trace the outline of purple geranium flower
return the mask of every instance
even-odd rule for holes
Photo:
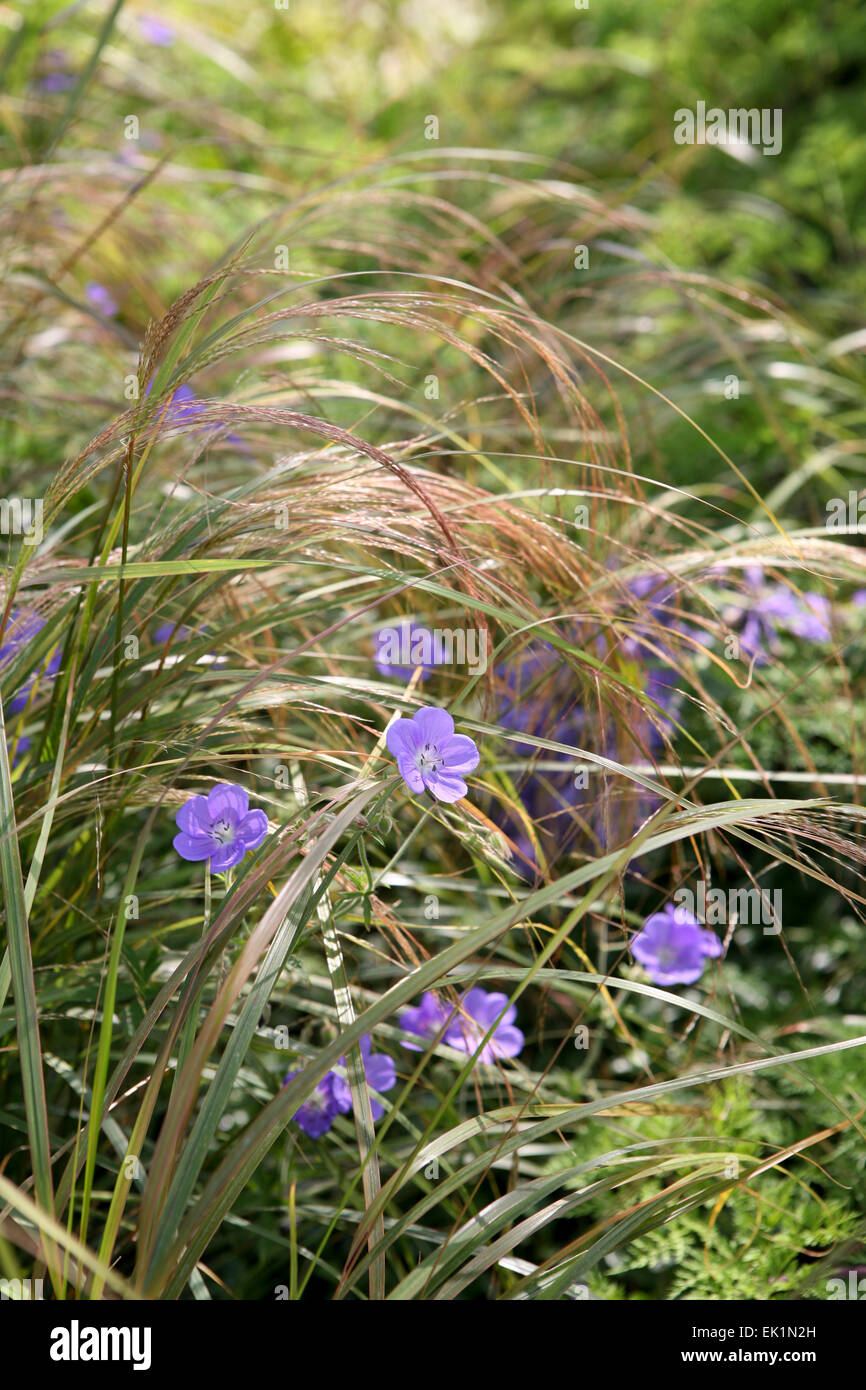
[[[193,634],[193,630],[187,626],[169,621],[158,626],[153,633],[153,641],[160,644],[165,644],[170,641],[183,642]]]
[[[169,46],[174,42],[175,30],[169,25],[157,18],[149,15],[141,15],[138,20],[139,27],[145,40],[153,45],[162,47]]]
[[[518,1056],[524,1045],[524,1033],[513,1024],[516,1018],[516,1005],[509,1006],[507,995],[500,993],[489,993],[478,986],[469,990],[461,1001],[459,1008],[443,1039],[448,1045],[469,1055],[475,1054],[489,1029],[495,1029],[484,1045],[477,1060],[483,1063],[493,1064],[501,1058]]]
[[[292,1117],[301,1129],[311,1138],[318,1139],[330,1130],[333,1121],[340,1109],[334,1095],[334,1084],[338,1079],[334,1071],[329,1071],[317,1085],[309,1097],[298,1109]],[[283,1081],[284,1086],[300,1073],[299,1069],[287,1074]]]
[[[578,741],[583,724],[583,713],[575,701],[573,672],[556,648],[549,642],[536,640],[519,652],[511,661],[496,668],[495,674],[502,687],[497,712],[497,720],[504,729],[567,743]],[[532,744],[517,740],[509,742],[510,747],[526,757],[538,756],[539,750]]]
[[[747,583],[756,595],[755,600],[745,612],[745,619],[740,635],[741,644],[747,655],[755,658],[757,664],[765,664],[769,659],[768,654],[778,651],[778,634],[784,630],[794,636],[813,641],[828,641],[831,636],[831,604],[825,597],[812,591],[798,592],[781,583],[765,584],[762,569],[753,565],[745,573]]]
[[[64,92],[70,90],[74,84],[75,78],[71,73],[57,71],[46,74],[39,82],[40,89],[49,94]]]
[[[181,384],[172,395],[172,408],[168,414],[175,419],[181,421],[194,418],[204,408],[202,403],[197,400],[191,388],[185,384]]]
[[[198,399],[190,386],[184,383],[173,392],[168,409],[162,414],[164,407],[159,407],[158,413],[163,419],[163,423],[171,427],[178,426],[197,419],[207,408],[207,402]],[[225,437],[226,442],[232,444],[241,444],[240,436],[230,431]],[[146,397],[150,395],[153,383],[151,382],[144,393]],[[219,430],[219,426],[215,424],[214,429]]]
[[[678,677],[676,671],[668,667],[647,667],[644,676],[645,694],[672,719],[677,719],[680,708],[680,692],[676,684]],[[674,727],[669,719],[661,719],[658,727],[655,721],[656,716],[649,724],[646,736],[651,747],[657,747],[662,741],[663,734],[670,734]]]
[[[37,85],[43,91],[49,93],[58,93],[70,90],[75,82],[75,76],[69,69],[69,60],[66,51],[60,48],[53,48],[45,56],[45,66],[48,70],[46,74],[40,78]]]
[[[435,666],[443,664],[445,657],[442,641],[434,632],[409,620],[403,620],[397,625],[386,625],[378,630],[375,637],[376,651],[374,662],[379,673],[386,677],[409,681],[417,667],[421,667],[421,679],[426,679],[432,672]]]
[[[434,707],[418,709],[412,719],[400,718],[388,728],[386,743],[389,750],[396,759],[400,773],[411,792],[422,793],[426,787],[436,799],[451,803],[459,801],[467,793],[467,785],[460,774],[473,771],[478,765],[480,756],[474,741],[467,736],[454,734],[454,721],[445,709]]]
[[[828,641],[831,636],[831,605],[827,598],[813,591],[806,591],[796,596],[786,589],[783,597],[779,596],[775,601],[777,608],[784,606],[784,621],[790,634],[812,641]]]
[[[167,424],[181,423],[195,418],[205,408],[203,402],[198,400],[190,386],[184,383],[172,393],[169,406],[165,413],[164,419]],[[145,394],[145,398],[151,394],[153,382],[149,382]],[[159,413],[162,413],[163,407],[159,406]]]
[[[411,1007],[404,1011],[400,1017],[400,1024],[405,1031],[423,1039],[429,1043],[440,1034],[446,1023],[453,1017],[453,1013],[444,1007],[433,992],[428,991],[423,994],[419,1007]],[[415,1052],[424,1050],[413,1042],[403,1041],[402,1046]]]
[[[644,642],[650,642],[658,646],[663,638],[657,628],[677,629],[676,615],[672,607],[677,595],[676,585],[665,575],[649,574],[634,577],[624,583],[628,592],[642,604],[641,619],[645,610],[651,620],[649,624],[641,620],[633,626],[629,634],[622,639],[622,649],[628,656],[637,657],[646,654]]]
[[[386,1054],[373,1053],[370,1035],[365,1034],[360,1041],[364,1072],[368,1087],[380,1093],[390,1090],[396,1083],[396,1070],[394,1060]],[[342,1113],[348,1113],[352,1104],[349,1083],[341,1077],[334,1075],[333,1088],[334,1099],[338,1110]],[[370,1100],[372,1117],[376,1121],[384,1114],[384,1108],[381,1103],[371,1096]],[[341,1056],[340,1063],[345,1069],[346,1058]]]
[[[180,833],[174,837],[173,845],[181,856],[190,861],[209,860],[211,872],[222,872],[240,863],[246,853],[260,846],[268,833],[268,820],[262,809],[249,810],[248,794],[244,788],[235,784],[218,784],[211,789],[207,796],[199,795],[192,797],[177,813],[176,820]]]
[[[108,289],[104,286],[97,282],[89,282],[85,288],[85,295],[92,306],[99,312],[108,317],[115,315],[118,311],[118,305]]]
[[[170,407],[166,415],[166,420],[170,423],[182,422],[193,419],[200,413],[204,407],[202,402],[198,401],[192,389],[187,384],[181,384],[172,395]]]
[[[681,620],[675,605],[680,593],[680,585],[672,578],[663,574],[649,573],[623,581],[624,589],[636,602],[630,606],[637,617],[629,623],[629,630],[619,643],[619,650],[631,659],[661,659],[661,652],[667,658],[672,658],[675,647],[695,643],[707,647],[711,640],[707,633]],[[605,652],[605,642],[601,633],[596,644],[600,654]],[[673,635],[678,639],[673,645],[669,640]]]
[[[13,769],[22,760],[32,745],[31,740],[25,736],[20,736],[15,742],[12,761]]]
[[[722,956],[723,945],[714,932],[701,926],[697,919],[685,909],[668,904],[662,911],[652,914],[645,920],[643,928],[631,943],[632,953],[647,972],[656,985],[694,984],[702,974],[706,958]]]
[[[7,638],[0,649],[0,670],[14,661],[22,648],[27,646],[45,626],[45,621],[38,613],[22,614],[13,609],[10,615],[11,621]],[[52,681],[59,670],[62,652],[58,648],[29,677],[8,703],[7,711],[12,716],[27,707],[35,681]]]

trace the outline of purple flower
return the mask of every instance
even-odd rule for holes
[[[165,412],[164,419],[167,424],[181,423],[195,418],[204,408],[204,404],[197,400],[191,387],[184,383],[178,387],[171,395],[169,407]],[[145,394],[145,398],[151,394],[153,382],[149,382]],[[158,412],[161,416],[164,407],[160,406]]]
[[[473,1056],[490,1028],[495,1029],[482,1049],[478,1061],[491,1064],[503,1057],[516,1057],[522,1049],[525,1041],[523,1033],[515,1025],[516,1007],[508,1004],[507,995],[500,993],[489,993],[478,986],[467,992],[456,1009],[447,1009],[430,990],[423,995],[419,1006],[405,1010],[400,1018],[401,1026],[408,1032],[430,1043],[442,1032],[442,1042],[457,1050]],[[414,1051],[423,1050],[415,1042],[403,1041],[403,1046]]]
[[[192,628],[172,622],[160,624],[153,632],[153,641],[163,645],[170,641],[183,642],[194,633]]]
[[[573,671],[563,654],[546,639],[535,638],[493,670],[497,681],[496,721],[506,730],[579,747],[587,734],[587,717],[581,703],[581,692]],[[518,854],[511,860],[513,870],[530,881],[540,872],[540,860],[550,864],[566,854],[581,831],[574,810],[586,794],[575,785],[574,770],[559,755],[541,750],[521,737],[506,741],[507,756],[515,753],[526,759],[526,772],[515,778],[515,792],[534,827],[541,847],[541,856],[528,837],[523,817],[512,807],[493,801],[489,815],[517,846]],[[574,645],[584,642],[580,630],[570,623],[557,631]],[[536,770],[538,760],[561,762],[560,769]]]
[[[638,657],[644,654],[644,641],[651,642],[658,646],[663,636],[656,628],[677,628],[676,614],[671,606],[677,597],[676,585],[665,575],[648,574],[635,577],[625,582],[625,587],[631,595],[642,603],[641,619],[645,610],[651,620],[650,625],[641,620],[633,626],[629,634],[621,641],[622,650],[629,656]]]
[[[268,833],[268,820],[262,809],[249,810],[248,795],[244,788],[235,784],[218,784],[211,789],[207,796],[199,795],[192,797],[177,813],[176,820],[180,833],[174,837],[173,845],[182,858],[192,861],[209,860],[211,872],[222,872],[240,863],[246,853],[260,846]]]
[[[108,289],[97,282],[89,282],[85,288],[85,293],[88,300],[97,311],[108,317],[115,315],[118,311],[118,305]]]
[[[176,389],[171,398],[171,405],[165,418],[172,423],[194,419],[204,407],[202,403],[197,400],[191,388],[187,384],[183,384]]]
[[[318,1139],[330,1130],[333,1121],[340,1109],[334,1095],[334,1084],[338,1079],[334,1071],[329,1071],[302,1105],[297,1110],[292,1117],[301,1129],[311,1138]],[[287,1085],[293,1078],[300,1074],[300,1069],[286,1074],[283,1085]]]
[[[20,736],[15,742],[12,763],[12,769],[22,760],[32,745],[31,740],[25,736]]]
[[[168,409],[161,405],[156,412],[165,425],[172,427],[196,420],[207,408],[207,402],[198,399],[192,389],[185,382],[173,392]],[[225,435],[226,444],[241,444],[240,436],[233,432]],[[145,397],[150,396],[153,384],[151,381],[145,392]],[[220,426],[213,426],[217,431]]]
[[[10,633],[0,649],[0,671],[15,660],[22,648],[27,646],[45,626],[45,621],[38,613],[22,614],[13,609],[10,615],[12,625],[6,630]],[[52,681],[59,670],[62,654],[58,647],[41,665],[37,671],[33,672],[8,703],[8,714],[14,715],[27,707],[35,681]]]
[[[372,1053],[372,1043],[369,1035],[365,1034],[360,1041],[360,1045],[365,1076],[368,1086],[379,1093],[390,1090],[396,1083],[396,1070],[394,1060],[386,1054]],[[338,1110],[342,1113],[348,1113],[352,1107],[351,1092],[348,1082],[341,1077],[334,1075],[333,1086],[333,1095]],[[384,1114],[384,1106],[371,1096],[370,1100],[372,1117],[376,1121]],[[346,1058],[341,1056],[340,1063],[345,1069]]]
[[[788,631],[793,635],[814,641],[830,641],[832,608],[828,599],[814,591],[806,591],[798,595],[793,605],[789,605],[784,615]],[[786,601],[795,597],[787,590],[785,595]]]
[[[404,620],[395,626],[384,626],[376,632],[376,651],[374,662],[379,673],[386,677],[409,681],[417,667],[421,667],[421,679],[426,679],[432,672],[435,666],[443,664],[445,655],[441,639],[428,629],[409,620]]]
[[[558,650],[550,642],[536,640],[527,645],[511,661],[496,668],[495,674],[502,687],[496,718],[503,728],[564,743],[578,741],[583,725],[583,711],[575,704],[573,672]],[[533,744],[515,740],[509,742],[509,747],[527,757],[537,756],[539,751]]]
[[[145,40],[153,45],[164,47],[173,44],[175,36],[175,31],[172,27],[155,17],[147,15],[143,15],[138,18],[139,27]]]
[[[460,774],[471,772],[478,766],[481,757],[473,740],[466,736],[454,734],[454,721],[446,710],[434,706],[417,710],[412,719],[400,718],[388,728],[386,743],[389,750],[396,759],[399,771],[409,789],[420,794],[426,787],[436,799],[451,803],[459,801],[467,793],[467,785]]]
[[[652,914],[645,920],[643,928],[631,943],[632,953],[650,976],[654,983],[659,985],[692,984],[700,978],[707,957],[720,957],[724,947],[715,933],[701,926],[695,917],[685,909],[668,903],[662,911]]]
[[[453,1011],[446,1010],[433,992],[428,991],[423,994],[419,1007],[411,1007],[404,1011],[400,1017],[400,1024],[405,1031],[423,1039],[429,1043],[441,1033],[444,1026],[453,1016]],[[415,1043],[403,1040],[402,1044],[405,1048],[415,1051],[424,1050]]]
[[[73,75],[66,72],[56,71],[46,74],[38,83],[41,90],[50,94],[68,91],[74,84],[75,79]]]
[[[765,584],[761,567],[751,566],[745,575],[748,586],[757,594],[755,600],[745,614],[745,619],[740,635],[741,644],[747,655],[755,658],[757,664],[765,664],[769,659],[768,653],[775,653],[778,649],[778,635],[782,630],[794,636],[813,641],[828,641],[831,636],[831,605],[825,597],[812,591],[800,593],[781,583]]]
[[[330,1070],[292,1117],[299,1126],[309,1137],[318,1139],[329,1131],[338,1113],[347,1114],[352,1108],[351,1091],[348,1082]],[[388,1055],[372,1053],[372,1043],[369,1035],[364,1035],[360,1041],[365,1076],[368,1086],[380,1093],[390,1090],[396,1083],[396,1069],[393,1060]],[[384,1113],[384,1107],[371,1096],[370,1100],[372,1117],[377,1121]],[[287,1085],[301,1071],[295,1070],[285,1076],[283,1086]],[[345,1068],[347,1060],[343,1056],[339,1063]]]
[[[69,58],[67,52],[61,48],[54,48],[45,53],[44,64],[47,70],[46,75],[40,78],[37,85],[43,91],[49,93],[57,93],[70,90],[75,82],[75,76],[69,69]]]
[[[664,574],[648,573],[623,581],[623,585],[629,596],[637,602],[631,606],[637,617],[629,623],[629,631],[618,643],[620,651],[631,659],[660,659],[661,652],[671,659],[674,647],[669,640],[672,635],[677,637],[677,646],[697,644],[707,647],[712,639],[707,633],[683,621],[678,614],[675,604],[679,596],[680,586],[677,581]],[[605,641],[601,633],[595,645],[602,656],[605,651]]]
[[[516,1018],[516,1005],[509,1006],[507,996],[502,993],[489,993],[478,986],[469,990],[463,998],[443,1039],[449,1046],[473,1056],[490,1028],[494,1029],[481,1051],[477,1060],[483,1063],[493,1064],[501,1058],[518,1056],[524,1045],[524,1033],[513,1024]]]

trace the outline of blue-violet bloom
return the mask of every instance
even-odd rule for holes
[[[467,793],[467,786],[461,774],[473,771],[478,765],[480,756],[474,741],[467,736],[454,734],[454,723],[450,714],[442,708],[428,707],[417,710],[411,719],[400,718],[388,728],[386,741],[389,750],[396,759],[399,771],[410,791],[421,794],[427,788],[436,799],[451,803],[459,801]]]
[[[645,920],[643,928],[631,943],[632,954],[645,969],[654,983],[660,985],[693,984],[701,977],[707,957],[720,957],[724,946],[715,933],[701,925],[695,917],[685,909],[668,903],[663,910],[652,914]]]
[[[490,1028],[495,1028],[476,1059],[482,1063],[492,1064],[503,1058],[513,1058],[519,1055],[524,1045],[524,1033],[515,1026],[516,1006],[508,1004],[508,997],[504,993],[488,992],[478,986],[469,990],[463,998],[444,1039],[449,1046],[473,1056]]]
[[[173,28],[156,17],[148,15],[141,15],[138,20],[139,27],[145,40],[153,45],[163,47],[169,46],[174,42],[175,32]]]
[[[452,1015],[451,1011],[447,1010],[432,991],[426,991],[422,997],[420,1005],[406,1009],[400,1016],[400,1024],[405,1031],[430,1043],[440,1034]],[[424,1050],[416,1043],[404,1040],[402,1044],[405,1048],[415,1051]]]
[[[31,642],[45,626],[45,620],[37,613],[23,614],[13,609],[10,615],[11,624],[7,631],[8,635],[0,650],[0,671],[17,657],[20,650]],[[40,666],[38,670],[29,676],[22,687],[14,694],[7,706],[7,714],[14,715],[27,707],[35,681],[51,682],[59,670],[62,654],[59,646]]]
[[[386,1054],[373,1053],[370,1035],[365,1034],[360,1041],[365,1078],[369,1087],[381,1094],[389,1090],[396,1084],[396,1070],[394,1060]],[[333,1085],[333,1094],[338,1110],[342,1113],[348,1113],[352,1105],[350,1088],[347,1080],[335,1075]],[[370,1099],[372,1118],[377,1121],[384,1113],[384,1106],[371,1095]],[[346,1067],[346,1057],[341,1057],[340,1062],[341,1066]]]
[[[428,629],[407,619],[395,625],[385,625],[377,631],[375,639],[376,647],[374,662],[379,673],[385,677],[409,681],[417,667],[421,667],[421,679],[426,679],[432,672],[435,666],[443,664],[446,658],[441,638]]]
[[[97,282],[89,282],[85,288],[85,295],[90,304],[100,313],[107,317],[115,316],[118,311],[118,305],[108,289],[104,286]]]
[[[262,809],[249,809],[248,794],[244,788],[235,784],[218,784],[206,795],[193,796],[177,813],[176,820],[180,833],[174,837],[173,845],[182,858],[192,861],[209,860],[211,872],[223,872],[241,862],[247,852],[258,848],[268,834],[268,818]]]
[[[340,1110],[334,1095],[334,1084],[338,1079],[334,1071],[329,1071],[317,1085],[309,1097],[298,1109],[292,1117],[301,1129],[311,1138],[318,1139],[330,1130],[334,1119]],[[283,1085],[287,1085],[294,1077],[300,1074],[300,1070],[290,1071],[285,1077]]]

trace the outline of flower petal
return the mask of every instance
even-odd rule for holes
[[[246,852],[246,848],[242,840],[237,839],[229,843],[218,847],[211,860],[210,867],[212,872],[217,873],[224,872],[240,863]]]
[[[437,707],[426,707],[416,711],[413,717],[413,723],[418,744],[430,743],[440,745],[454,735],[454,720],[447,710]]]
[[[470,989],[461,1001],[461,1010],[484,1025],[486,1030],[494,1020],[498,1012],[504,1008],[507,1002],[506,995],[489,993],[481,987],[476,986]],[[489,1008],[492,1001],[493,1009]]]
[[[181,831],[188,835],[210,835],[211,821],[208,808],[208,799],[201,794],[193,797],[180,808],[176,815],[176,823]]]
[[[208,859],[214,854],[216,847],[214,840],[204,836],[191,836],[182,832],[174,837],[173,844],[174,848],[184,859],[194,862]]]
[[[512,1058],[518,1056],[524,1046],[525,1038],[521,1030],[511,1024],[500,1025],[491,1041],[498,1055]]]
[[[247,850],[257,849],[268,835],[268,821],[266,813],[262,810],[257,808],[250,811],[246,814],[237,827],[237,835]]]
[[[351,1092],[347,1081],[333,1073],[332,1092],[334,1102],[338,1111],[344,1114],[348,1113],[351,1109]]]
[[[476,745],[472,739],[467,736],[455,734],[439,747],[444,761],[444,767],[451,771],[463,773],[472,771],[479,765],[480,755]]]
[[[498,1020],[497,1031],[503,1026],[512,1024],[516,1017],[516,1005],[508,1005],[508,999],[506,995],[501,993],[492,993],[487,996],[487,1000],[482,1013],[476,1013],[475,1016],[487,1029]]]
[[[388,1054],[372,1054],[365,1060],[365,1071],[368,1085],[378,1092],[385,1092],[391,1089],[396,1083],[396,1067],[393,1059]]]
[[[404,781],[411,791],[417,794],[423,793],[424,787],[424,780],[421,773],[408,753],[401,753],[397,759],[398,769]]]
[[[398,758],[402,755],[411,757],[418,745],[418,739],[416,730],[412,720],[405,718],[399,718],[388,728],[386,736],[386,745],[394,757]]]
[[[723,953],[723,943],[716,934],[716,933],[708,929],[702,929],[700,935],[700,949],[705,956],[712,957],[720,957]]]
[[[236,825],[246,815],[249,808],[248,792],[241,785],[224,783],[213,787],[208,794],[208,809],[212,820],[225,819],[232,825]]]
[[[306,1105],[301,1107],[292,1117],[305,1134],[310,1138],[317,1139],[329,1131],[333,1124],[334,1112],[330,1107],[321,1109]]]
[[[424,777],[425,785],[434,797],[446,803],[454,803],[462,799],[467,793],[468,789],[465,781],[454,773],[438,771],[434,772],[430,771]]]

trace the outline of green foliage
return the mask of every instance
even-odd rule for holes
[[[0,960],[0,1228],[65,1297],[498,1299],[823,1298],[825,1277],[859,1253],[865,1199],[861,778],[864,758],[863,551],[856,535],[826,529],[827,503],[862,484],[864,142],[857,77],[866,44],[862,6],[609,0],[585,9],[531,0],[277,8],[172,4],[159,7],[174,42],[154,47],[131,6],[28,5],[5,50],[0,128],[4,167],[0,454],[4,495],[45,500],[42,543],[4,535],[3,624],[32,609],[45,627],[0,667],[9,750],[0,750],[2,929]],[[782,892],[783,931],[729,922],[724,955],[692,986],[653,987],[629,948],[645,917],[695,880]],[[452,1002],[473,983],[510,995],[527,1042],[519,1058],[486,1067],[446,1047],[409,1051],[399,1015],[430,988]],[[380,740],[389,721],[421,704],[445,705],[482,750],[467,800],[453,806],[409,796]],[[222,878],[174,851],[177,809],[221,780],[242,784],[270,820],[267,841]],[[376,670],[374,632],[409,615],[433,627],[487,634],[492,659],[480,675],[460,660],[432,671],[421,690]],[[761,664],[726,643],[741,631],[754,567],[791,594],[816,593],[832,605],[830,639],[783,631]],[[777,157],[673,144],[674,111],[697,103],[783,108],[785,145]],[[559,679],[582,723],[562,728],[559,689],[540,688],[552,716],[531,733],[503,717],[503,676],[540,635],[560,654]],[[292,1118],[330,1069],[346,1072],[356,1104],[315,1141]],[[366,1106],[356,1044],[368,1032],[398,1068],[375,1127]],[[650,573],[677,581],[675,627],[628,585]],[[662,647],[680,702],[669,720],[648,680],[649,646]],[[14,713],[9,698],[56,651],[62,666]],[[592,767],[585,797],[562,792],[561,761]],[[525,791],[531,776],[562,804],[536,815]]]

